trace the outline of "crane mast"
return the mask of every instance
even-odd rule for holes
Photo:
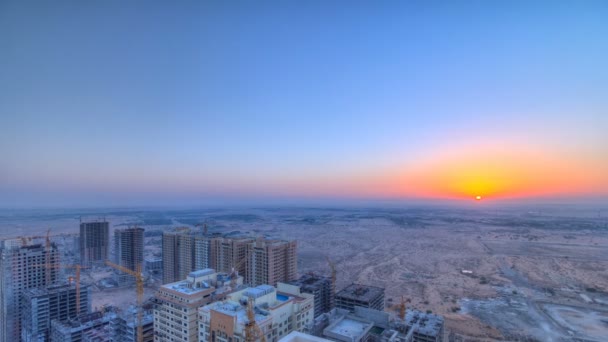
[[[142,323],[143,319],[143,305],[144,285],[144,281],[143,276],[141,270],[141,264],[138,264],[135,271],[120,265],[115,264],[106,259],[105,264],[113,268],[123,272],[130,275],[134,277],[136,281],[137,305],[138,309],[137,318],[138,327],[137,325],[137,342],[143,342],[143,327]]]

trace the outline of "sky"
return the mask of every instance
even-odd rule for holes
[[[343,2],[339,1],[247,2],[161,2],[129,3],[106,1],[37,3],[5,1],[0,2],[0,206],[172,204],[240,200],[290,199],[451,200],[474,201],[475,195],[487,200],[545,198],[608,198],[608,1],[465,1]]]

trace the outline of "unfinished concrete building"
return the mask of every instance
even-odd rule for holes
[[[109,340],[113,342],[137,342],[137,329],[139,325],[137,318],[137,307],[130,307],[129,309],[116,315],[116,316],[110,323],[109,333],[105,336],[109,336]],[[154,339],[154,321],[153,310],[145,310],[142,316],[142,322],[143,342],[152,342]],[[96,335],[100,337],[104,336],[100,334]]]
[[[144,228],[132,227],[134,228],[118,229],[114,230],[114,243],[115,263],[131,270],[136,271],[139,266],[143,272],[144,252]],[[115,279],[119,285],[122,285],[134,283],[134,277],[121,271],[115,270]]]
[[[106,329],[109,325],[112,319],[116,318],[116,314],[111,312],[110,313],[94,312],[89,314],[79,315],[78,317],[66,320],[54,320],[51,324],[51,342],[82,342],[90,338],[86,336],[91,332],[99,333],[100,332],[107,331]]]
[[[247,257],[245,277],[248,285],[255,286],[262,284],[267,284],[275,286],[280,282],[289,282],[297,279],[297,241],[292,241],[258,239],[254,242],[247,244]]]
[[[210,238],[197,232],[193,232],[186,228],[182,228],[174,232],[167,232],[163,233],[162,244],[162,260],[163,282],[164,284],[178,281],[186,278],[191,271],[212,267],[210,259],[211,253],[211,243]]]
[[[247,306],[249,298],[253,300],[255,319],[260,331],[264,335],[267,342],[276,342],[293,331],[301,331],[314,319],[314,304],[313,295],[299,292],[296,286],[280,283],[277,289],[269,285],[262,285],[238,291],[228,295],[226,300],[214,302],[199,309],[199,321],[200,327],[197,342],[246,342],[245,326],[249,321],[247,317]]]
[[[76,317],[81,313],[83,314],[90,313],[91,305],[91,295],[89,286],[80,286],[80,299],[77,301],[77,290],[75,284],[63,284],[61,285],[52,285],[42,288],[29,289],[24,291],[22,297],[22,329],[21,333],[22,341],[30,342],[37,341],[48,341],[50,337],[51,320],[65,320]]]
[[[109,231],[109,223],[106,221],[95,221],[93,222],[84,222],[80,223],[80,253],[81,265],[86,266],[101,265],[108,259],[109,255],[110,240]]]
[[[223,273],[218,273],[211,269],[205,269],[191,272],[185,280],[168,284],[162,285],[155,295],[154,322],[154,341],[166,341],[185,342],[197,340],[198,329],[197,318],[198,308],[213,301],[223,299],[232,289],[229,276]],[[242,284],[243,278],[239,276],[235,281],[237,286]]]
[[[355,307],[358,306],[383,311],[385,307],[385,289],[380,287],[371,286],[356,284],[351,284],[336,294],[336,307],[353,312]]]
[[[288,283],[292,285],[298,286],[303,293],[309,293],[314,295],[315,303],[315,318],[322,314],[330,311],[335,305],[335,300],[332,279],[328,277],[321,276],[313,273],[308,273],[303,275],[297,280]]]
[[[44,287],[57,281],[60,273],[58,268],[46,268],[45,265],[54,265],[58,263],[59,253],[54,243],[44,244],[28,244],[18,245],[10,241],[1,241],[0,246],[0,342],[11,342],[20,341],[22,325],[22,307],[21,302],[22,294],[28,289]]]
[[[353,312],[337,308],[316,318],[313,323],[307,326],[306,332],[313,335],[340,342],[442,342],[444,335],[444,321],[443,317],[414,310],[407,310],[405,320],[394,319],[387,312],[356,306]]]

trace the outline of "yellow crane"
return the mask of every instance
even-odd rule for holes
[[[253,297],[248,297],[247,304],[247,322],[245,325],[245,342],[257,342],[258,338],[262,342],[266,342],[265,336],[261,329],[257,324],[255,318],[255,312],[254,305],[255,301]]]
[[[138,264],[135,271],[123,266],[119,265],[113,263],[106,259],[105,263],[106,265],[130,275],[134,277],[136,281],[137,303],[138,312],[137,315],[137,342],[143,342],[143,326],[142,322],[143,318],[143,305],[144,285],[144,281],[142,272],[141,268],[141,264]]]

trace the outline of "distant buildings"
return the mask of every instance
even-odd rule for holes
[[[57,281],[59,274],[59,268],[46,268],[45,264],[54,265],[58,263],[59,255],[56,245],[52,243],[47,246],[40,244],[29,244],[18,245],[11,241],[0,241],[0,342],[14,342],[20,340],[22,324],[22,309],[21,300],[23,293],[29,289],[42,288]]]
[[[80,241],[79,245],[80,253],[81,265],[86,266],[90,266],[96,264],[101,265],[108,259],[109,255],[110,240],[109,233],[109,223],[105,221],[99,221],[97,222],[82,222],[80,225]]]
[[[268,240],[239,237],[228,237],[210,236],[192,232],[188,229],[181,229],[174,232],[167,232],[163,234],[162,246],[163,254],[162,260],[163,278],[163,283],[170,283],[186,278],[189,273],[197,269],[212,268],[220,272],[230,273],[233,269],[245,277],[245,282],[251,285],[268,284],[275,285],[279,282],[285,282],[297,279],[297,245],[295,241]]]
[[[72,284],[64,284],[62,285],[51,285],[46,287],[24,290],[22,297],[22,328],[21,337],[23,342],[44,341],[48,341],[50,337],[51,320],[67,320],[82,314],[90,313],[91,305],[91,296],[89,286],[81,286],[80,291],[80,301],[77,300],[77,293],[76,286]]]
[[[136,271],[139,266],[143,272],[144,264],[144,228],[135,228],[117,229],[114,232],[114,243],[115,263],[131,270]],[[132,276],[116,270],[116,277],[117,283],[121,285],[124,284],[133,283],[134,279]]]
[[[267,342],[275,342],[294,331],[303,331],[306,325],[312,322],[314,315],[314,301],[312,295],[299,293],[297,287],[291,285],[279,283],[277,289],[269,285],[260,285],[256,287],[248,288],[228,295],[226,300],[214,302],[199,309],[199,342],[242,342],[246,341],[245,330],[245,325],[248,321],[247,316],[247,307],[248,299],[252,298],[254,302],[255,319],[260,331],[264,335]]]
[[[311,273],[302,275],[298,280],[289,282],[289,284],[299,286],[302,293],[306,293],[313,294],[315,303],[315,317],[327,312],[334,308],[335,304],[335,299],[332,281],[330,277],[321,276]]]
[[[353,312],[355,307],[358,306],[383,311],[385,307],[385,289],[379,287],[356,284],[351,284],[336,294],[336,307]]]
[[[154,341],[167,341],[180,342],[197,341],[198,325],[197,320],[198,308],[214,301],[223,299],[227,293],[232,290],[230,283],[230,279],[227,274],[218,273],[211,269],[205,269],[191,272],[185,280],[168,284],[162,285],[155,296],[156,305],[154,311]],[[242,285],[242,276],[236,279],[236,285]]]

